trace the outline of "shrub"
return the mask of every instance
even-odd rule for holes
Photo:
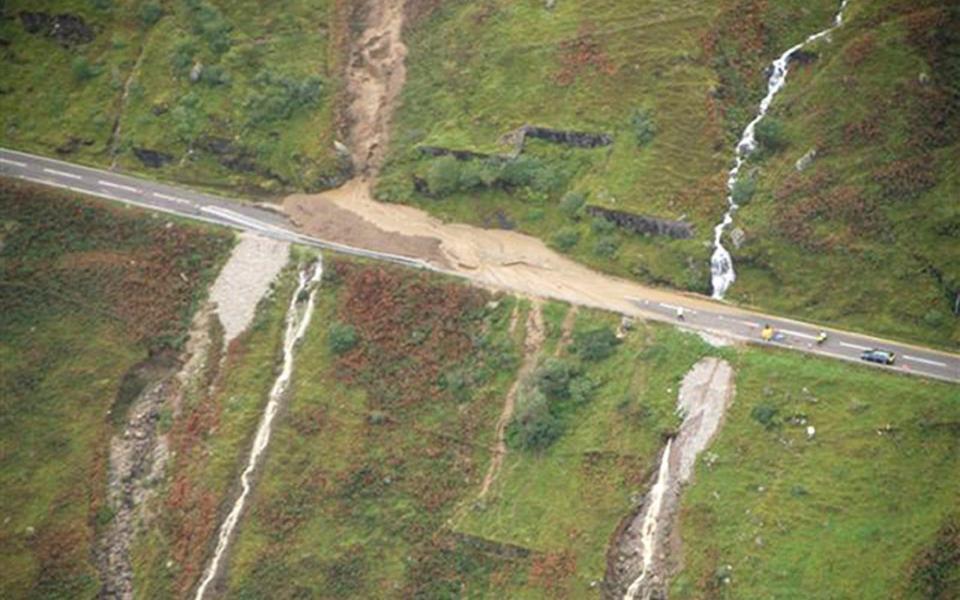
[[[579,241],[580,235],[577,230],[570,228],[564,228],[559,231],[553,236],[552,241],[553,245],[559,250],[564,252],[568,251],[576,245]]]
[[[568,362],[560,358],[550,357],[543,361],[533,376],[536,387],[544,393],[549,399],[568,399],[570,393],[569,386],[576,373],[575,367]]]
[[[775,118],[767,117],[759,122],[755,128],[755,138],[760,149],[765,153],[773,154],[778,152],[787,146],[787,141],[782,122]]]
[[[619,247],[619,240],[614,236],[603,236],[596,241],[593,251],[595,255],[604,258],[612,258],[616,253]]]
[[[774,429],[780,422],[777,420],[778,408],[767,404],[759,404],[751,410],[751,417],[767,429]]]
[[[99,75],[102,70],[97,66],[92,64],[86,57],[80,56],[74,58],[71,64],[71,69],[75,79],[79,82],[84,82],[92,79]]]
[[[936,309],[932,309],[926,313],[923,318],[924,322],[929,326],[933,328],[940,328],[946,326],[947,322],[944,313]]]
[[[597,385],[588,377],[584,376],[580,376],[572,380],[568,387],[570,399],[573,404],[584,404],[590,400]]]
[[[460,167],[458,162],[453,156],[442,156],[432,161],[430,165],[426,176],[427,184],[432,194],[439,196],[445,196],[455,192],[459,189],[460,175]]]
[[[582,192],[567,192],[562,198],[560,202],[560,209],[562,213],[572,220],[580,220],[586,201],[586,195]]]
[[[613,232],[616,227],[615,223],[601,216],[596,216],[591,223],[591,230],[597,234],[607,234]]]
[[[518,402],[518,409],[506,430],[506,442],[512,447],[527,450],[542,450],[548,447],[558,439],[563,433],[563,422],[551,412],[547,399],[541,391],[535,388],[529,388],[523,391]]]
[[[159,21],[163,14],[162,6],[157,1],[150,1],[141,5],[138,11],[138,17],[141,23],[145,28],[149,28]]]
[[[653,120],[652,111],[642,108],[634,111],[630,120],[630,125],[637,147],[642,148],[648,145],[654,138],[657,132],[655,124]]]
[[[350,324],[339,322],[333,322],[328,329],[328,344],[331,351],[337,355],[341,355],[349,351],[355,347],[358,341],[358,337],[354,327]]]
[[[212,86],[225,85],[230,83],[230,79],[225,70],[220,65],[211,65],[204,68],[201,74],[201,81]]]
[[[299,109],[314,107],[318,103],[323,90],[323,82],[319,77],[314,76],[299,80],[267,71],[263,71],[256,76],[253,81],[255,89],[250,92],[244,103],[250,124],[287,120]]]
[[[755,193],[756,189],[756,179],[751,176],[738,178],[734,185],[732,191],[732,197],[735,204],[742,206],[749,202]]]
[[[598,361],[607,358],[613,354],[620,342],[610,327],[602,326],[585,331],[575,333],[574,338],[574,350],[583,360],[592,361]]]

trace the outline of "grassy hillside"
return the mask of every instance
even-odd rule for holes
[[[182,339],[191,313],[231,243],[229,236],[202,229],[188,228],[130,210],[113,208],[18,183],[0,182],[0,503],[5,509],[0,531],[0,595],[7,597],[93,597],[99,589],[98,574],[91,558],[94,536],[112,517],[104,503],[106,490],[107,442],[129,403],[152,365],[159,369]]]
[[[826,0],[802,4],[753,0],[701,3],[604,1],[558,2],[550,11],[538,0],[518,2],[448,2],[409,27],[408,80],[395,121],[390,158],[377,193],[381,198],[415,204],[445,218],[529,231],[592,266],[649,282],[708,292],[711,231],[725,209],[725,179],[736,141],[766,90],[765,69],[780,52],[830,24],[840,2]],[[752,184],[741,190],[746,205],[734,225],[745,234],[743,247],[732,250],[741,275],[729,298],[769,310],[903,338],[956,347],[960,330],[952,310],[959,287],[956,240],[956,168],[956,10],[934,3],[887,0],[871,3],[851,2],[844,27],[800,57],[761,137],[766,144],[745,169]],[[525,124],[612,135],[613,145],[585,150],[530,139],[521,158],[505,169],[497,160],[430,157],[417,149],[424,145],[491,154],[510,153],[501,136]],[[582,204],[689,223],[693,238],[645,237],[584,215]],[[818,156],[804,172],[796,173],[795,162],[813,148]]]
[[[723,429],[697,469],[694,484],[685,492],[680,531],[683,542],[683,571],[673,584],[672,598],[955,598],[960,585],[960,540],[956,535],[960,492],[960,390],[955,386],[878,373],[857,367],[789,354],[752,350],[743,355],[738,367],[737,395]],[[813,440],[806,437],[807,424],[817,429]]]
[[[5,2],[0,27],[3,80],[0,96],[0,144],[96,165],[110,165],[115,159],[121,168],[206,187],[236,188],[248,193],[325,188],[337,182],[342,167],[333,153],[334,107],[339,91],[338,69],[342,61],[347,15],[328,0],[285,0],[265,10],[255,1],[134,2],[126,0],[87,2],[56,0],[40,2]]]
[[[771,114],[777,129],[764,150],[747,166],[757,190],[736,219],[745,234],[744,246],[733,252],[740,277],[729,298],[766,306],[783,313],[847,324],[859,329],[960,348],[960,321],[954,313],[960,290],[960,204],[956,200],[960,191],[960,99],[960,8],[937,2],[889,1],[876,3],[850,3],[849,22],[833,36],[833,42],[812,46],[813,62],[795,72]],[[795,163],[813,149],[816,158],[801,172]]]

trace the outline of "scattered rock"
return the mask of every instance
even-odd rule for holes
[[[806,436],[808,440],[812,440],[814,437],[816,433],[816,431],[815,427],[811,425],[812,426],[807,426],[806,431]]]
[[[495,156],[494,155],[476,152],[468,150],[460,150],[437,146],[418,146],[417,150],[422,154],[433,157],[448,156],[453,156],[456,160],[463,161],[478,159],[487,159]],[[506,159],[510,157],[498,156],[496,158]]]
[[[743,229],[739,227],[735,227],[730,233],[730,238],[736,249],[740,249],[745,241],[746,235]]]
[[[60,155],[65,155],[73,153],[82,146],[91,146],[94,144],[94,140],[90,139],[84,139],[71,136],[65,142],[54,150]]]
[[[802,49],[792,53],[789,59],[790,63],[802,65],[806,65],[815,61],[820,57],[817,53]]]
[[[66,48],[91,42],[95,37],[95,32],[81,17],[65,13],[54,16],[44,12],[35,12],[21,11],[19,15],[24,30],[31,34],[44,36],[55,40],[62,46]]]
[[[169,154],[155,150],[138,147],[134,147],[133,150],[135,156],[146,166],[152,168],[160,168],[172,161],[174,157]]]
[[[202,75],[203,71],[203,63],[198,62],[193,65],[190,71],[189,75],[189,79],[191,83],[195,83],[199,81]]]
[[[799,159],[797,161],[795,165],[797,171],[801,172],[810,166],[817,155],[817,148],[812,148]]]

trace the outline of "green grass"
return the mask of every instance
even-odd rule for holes
[[[956,513],[960,491],[960,393],[957,386],[877,372],[871,369],[793,354],[750,349],[738,359],[735,398],[719,436],[707,451],[714,459],[709,467],[701,458],[693,483],[684,493],[680,529],[683,542],[682,571],[673,583],[672,598],[858,598],[931,597],[911,590],[920,556],[952,513]],[[750,415],[758,405],[777,409],[772,428],[766,428]],[[817,430],[814,439],[806,440],[805,425],[792,424],[791,417],[803,417]],[[732,568],[730,584],[719,581],[728,564]]]
[[[12,43],[4,52],[4,92],[0,97],[3,129],[0,138],[1,144],[96,165],[109,165],[113,159],[111,140],[115,123],[119,124],[118,166],[126,170],[203,187],[262,194],[330,187],[342,173],[333,151],[334,100],[341,86],[337,73],[342,60],[341,49],[334,40],[342,26],[328,0],[286,0],[264,12],[256,1],[163,3],[159,20],[149,25],[140,18],[141,2],[101,2],[107,9],[96,9],[96,3],[68,1],[6,3],[0,33]],[[77,14],[97,31],[94,41],[67,49],[43,36],[25,32],[17,15],[23,10]],[[160,169],[148,167],[135,156],[134,147],[166,153],[172,160]],[[74,63],[82,59],[92,66],[90,78],[77,77]],[[225,155],[212,151],[210,141],[214,137],[231,146]],[[190,81],[190,71],[196,63],[204,66],[199,81]],[[65,149],[76,138],[73,150]]]
[[[250,327],[232,343],[222,368],[212,365],[218,383],[211,395],[203,376],[186,390],[181,415],[172,421],[171,435],[173,447],[178,453],[168,470],[168,477],[157,501],[163,509],[161,518],[139,540],[133,552],[136,589],[146,596],[160,597],[181,594],[195,583],[209,557],[206,550],[212,548],[221,521],[234,499],[239,474],[244,465],[270,389],[275,379],[281,348],[286,313],[295,282],[295,271],[291,264],[274,284],[272,293],[260,302]],[[214,351],[208,360],[217,361],[219,354]],[[210,429],[200,429],[204,423]]]
[[[602,581],[606,567],[606,553],[612,533],[633,507],[634,498],[643,490],[663,442],[662,436],[677,425],[674,409],[680,378],[698,358],[714,352],[696,337],[664,327],[639,325],[612,356],[596,363],[584,363],[586,376],[599,385],[588,403],[573,410],[562,438],[541,453],[513,449],[504,462],[501,474],[485,502],[472,505],[457,523],[456,530],[496,542],[524,547],[534,551],[534,572],[538,565],[549,577],[532,576],[498,590],[502,598],[595,597],[596,592],[591,583]],[[614,316],[581,309],[574,331],[590,329],[599,325],[615,326]],[[551,570],[552,561],[565,566]]]
[[[405,320],[405,310],[419,311],[418,306],[388,307],[395,296],[373,297],[351,307],[345,281],[355,282],[380,268],[353,263],[349,274],[342,274],[329,258],[315,316],[299,350],[289,406],[277,424],[259,483],[230,559],[229,593],[240,598],[305,594],[332,597],[402,595],[437,584],[423,569],[453,577],[449,565],[429,566],[441,550],[434,545],[457,501],[482,472],[497,413],[511,378],[511,369],[502,367],[472,389],[469,399],[458,399],[452,391],[425,380],[430,395],[403,400],[389,397],[390,389],[409,390],[412,382],[402,375],[404,367],[398,361],[371,373],[351,367],[370,348],[389,353],[390,343],[369,338],[370,331],[347,315],[367,314],[402,319],[402,331],[416,335],[424,319]],[[501,297],[497,306],[487,305],[480,322],[465,314],[455,317],[478,345],[461,358],[469,364],[491,359],[484,348],[513,348],[506,331],[514,300]],[[361,335],[358,348],[338,359],[331,353],[327,329],[335,321],[352,323]],[[419,277],[418,293],[476,294],[458,284],[428,283]],[[452,360],[449,356],[432,356],[427,346],[423,362]],[[442,339],[462,334],[448,331]],[[447,363],[446,374],[458,365]]]
[[[408,79],[394,123],[390,155],[377,191],[382,199],[415,204],[447,220],[513,227],[540,237],[592,267],[655,284],[709,293],[709,260],[712,230],[725,208],[725,181],[735,143],[766,90],[764,70],[780,52],[829,24],[840,3],[827,0],[801,6],[785,2],[653,3],[602,0],[563,4],[548,12],[541,2],[446,3],[408,33]],[[794,66],[786,88],[773,107],[773,116],[784,122],[785,150],[750,162],[746,173],[758,165],[756,197],[738,214],[735,224],[746,232],[746,245],[733,251],[740,278],[730,292],[731,300],[774,312],[955,349],[960,329],[952,310],[960,279],[956,225],[956,134],[955,59],[955,17],[923,21],[916,16],[937,12],[934,4],[887,0],[879,3],[850,3],[844,28],[810,48],[818,57],[810,66]],[[613,146],[597,150],[563,149],[541,142],[529,144],[526,154],[555,173],[548,183],[510,189],[480,187],[431,196],[414,191],[413,177],[427,178],[436,160],[419,155],[417,145],[434,145],[485,152],[507,152],[499,137],[524,123],[613,134]],[[558,207],[567,191],[586,193],[588,204],[692,223],[696,235],[691,241],[596,232],[589,218],[569,218]],[[915,198],[881,198],[874,175],[885,163],[908,158],[930,165],[938,183]],[[815,146],[820,152],[808,176],[829,172],[831,179],[787,200],[773,197],[800,157]],[[657,132],[647,145],[637,146],[632,119],[638,110],[646,111]],[[848,141],[843,131],[871,117],[881,139]],[[818,195],[828,196],[827,208],[797,215],[805,202]],[[557,231],[580,236],[570,248],[560,245]],[[848,60],[852,52],[866,52],[867,59],[857,66]],[[852,187],[861,192],[864,203],[840,192]],[[904,36],[910,27],[915,38],[929,37],[918,45]],[[874,41],[866,51],[854,48],[867,37]],[[929,83],[916,83],[923,72]]]
[[[148,217],[140,211],[124,210],[19,183],[3,182],[0,186],[0,503],[5,509],[0,529],[0,595],[11,598],[77,598],[97,596],[100,584],[93,553],[96,537],[112,516],[105,502],[109,439],[124,420],[125,401],[120,382],[149,358],[165,356],[179,343],[194,308],[230,246],[230,237]],[[131,285],[144,297],[131,298]]]

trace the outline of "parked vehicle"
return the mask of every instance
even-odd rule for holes
[[[887,365],[893,365],[896,357],[895,353],[889,351],[878,349],[869,349],[863,351],[860,358],[864,361]]]

